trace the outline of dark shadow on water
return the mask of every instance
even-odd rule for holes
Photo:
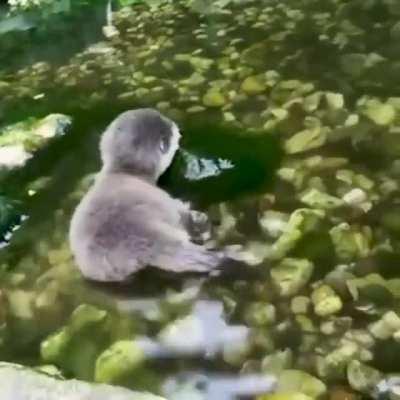
[[[212,284],[231,284],[239,280],[243,280],[247,282],[256,281],[262,281],[265,277],[266,273],[263,269],[249,266],[239,262],[232,262],[226,264],[223,270],[215,274],[189,272],[181,273],[174,273],[156,268],[148,267],[143,270],[136,273],[129,280],[122,282],[99,282],[87,280],[87,286],[112,295],[116,295],[126,297],[142,297],[158,295],[168,290],[181,290],[184,283],[190,280]]]
[[[176,196],[192,201],[200,205],[205,206],[218,202],[232,200],[247,194],[264,192],[272,187],[276,171],[281,161],[283,154],[278,139],[270,134],[248,132],[244,129],[222,124],[214,124],[191,120],[183,124],[183,132],[182,149],[175,159],[171,167],[161,179],[160,184]]]

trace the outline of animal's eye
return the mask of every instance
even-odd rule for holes
[[[160,144],[160,150],[162,153],[166,153],[168,149],[168,143],[166,139],[161,139]]]

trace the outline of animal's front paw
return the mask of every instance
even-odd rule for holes
[[[208,217],[206,213],[201,212],[192,210],[190,213],[190,233],[194,241],[199,242],[203,242],[203,243],[211,238],[211,224]]]
[[[207,214],[199,211],[192,210],[191,213],[191,218],[194,224],[198,225],[200,227],[208,227],[209,225],[209,219]]]

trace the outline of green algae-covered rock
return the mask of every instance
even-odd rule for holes
[[[72,334],[79,332],[83,329],[96,325],[96,324],[104,322],[107,317],[107,312],[96,307],[88,304],[82,304],[75,309],[70,318],[69,329]]]
[[[316,126],[316,127],[304,130],[297,133],[285,142],[285,149],[288,154],[295,154],[305,152],[312,149],[318,148],[322,146],[326,143],[328,133],[327,128]]]
[[[84,400],[163,400],[162,398],[146,393],[135,392],[127,389],[109,385],[93,384],[77,380],[59,380],[47,374],[41,373],[19,365],[1,362],[0,365],[0,376],[1,400],[59,400],[63,399]]]
[[[273,259],[281,259],[292,250],[304,235],[315,230],[325,215],[324,210],[317,210],[302,208],[294,211],[291,215],[288,222],[284,228],[283,232],[273,245],[269,257]]]
[[[9,313],[14,317],[18,319],[25,320],[34,320],[34,310],[35,292],[17,289],[14,290],[9,290],[5,292],[8,304]]]
[[[393,105],[387,103],[383,103],[378,100],[374,99],[369,99],[364,102],[362,100],[362,113],[372,120],[377,125],[387,126],[394,122],[396,115],[396,111]]]
[[[351,360],[355,359],[359,352],[359,346],[355,343],[350,341],[346,341],[342,343],[336,348],[330,352],[326,355],[322,356],[318,356],[316,360],[316,369],[319,377],[322,378],[331,380],[340,378],[341,379],[344,377],[347,366]]]
[[[256,75],[254,76],[250,76],[245,79],[242,83],[241,86],[241,90],[247,94],[250,95],[254,95],[262,93],[267,89],[267,86],[265,82],[265,76],[261,75]]]
[[[291,368],[293,363],[293,353],[291,349],[287,349],[275,352],[264,357],[262,361],[261,368],[263,372],[271,373],[275,374],[279,373],[283,370]]]
[[[261,214],[258,220],[259,224],[264,233],[269,236],[276,238],[280,236],[285,230],[289,220],[289,216],[288,214],[272,210],[268,210]]]
[[[291,303],[291,311],[295,314],[305,314],[308,312],[309,308],[311,302],[309,298],[305,296],[297,296],[292,298]]]
[[[291,370],[285,370],[280,373],[278,377],[277,392],[297,392],[311,397],[312,398],[318,398],[326,393],[327,389],[324,383],[318,379],[307,373],[303,371],[299,370],[289,369]]]
[[[84,304],[80,306],[73,312],[67,325],[51,335],[41,343],[41,354],[43,359],[48,362],[55,363],[62,361],[63,357],[70,349],[70,345],[74,338],[81,334],[84,329],[90,329],[103,322],[107,316],[107,312],[90,305]]]
[[[344,97],[341,93],[326,92],[325,95],[326,100],[328,107],[334,110],[340,109],[344,107]]]
[[[317,332],[317,329],[312,319],[305,315],[300,314],[295,316],[295,320],[301,332],[307,333],[311,333],[313,334]],[[306,337],[304,335],[303,339]]]
[[[339,258],[344,261],[349,261],[359,257],[365,257],[369,254],[370,250],[371,232],[369,228],[364,228],[358,229],[349,225],[348,223],[344,222],[330,229],[330,235],[335,248],[336,253]]]
[[[300,199],[303,203],[310,207],[317,209],[324,209],[326,210],[338,208],[344,204],[342,200],[334,196],[332,196],[317,189],[313,188],[303,194]]]
[[[223,94],[217,89],[210,89],[203,97],[203,104],[207,107],[213,107],[217,108],[221,107],[225,105],[227,101],[226,96]]]
[[[388,311],[383,315],[381,319],[370,324],[368,328],[370,333],[377,339],[384,340],[388,339],[398,331],[400,331],[400,318],[395,311]]]
[[[277,289],[280,296],[285,297],[289,297],[298,293],[309,281],[312,275],[314,267],[312,263],[305,259],[285,258],[278,266],[271,269],[271,276],[273,284]]]
[[[47,362],[58,362],[62,357],[65,352],[66,352],[71,339],[70,333],[66,330],[60,330],[59,332],[55,333],[48,338],[42,343],[41,348],[41,355],[43,359]]]
[[[349,364],[347,370],[347,375],[348,381],[351,387],[356,390],[365,394],[370,395],[372,394],[375,388],[378,383],[382,378],[382,374],[377,370],[371,367],[356,360],[352,360]]]
[[[337,335],[342,334],[350,329],[352,324],[352,318],[350,317],[332,317],[327,320],[322,321],[320,327],[320,331],[325,335]]]
[[[314,290],[312,293],[311,298],[314,308],[314,313],[321,317],[326,317],[337,313],[341,311],[343,304],[341,299],[334,291],[330,286],[326,285],[322,285]]]
[[[270,325],[274,323],[276,319],[276,311],[274,305],[266,303],[260,302],[255,302],[250,304],[245,313],[245,317],[247,322],[251,325],[260,326]]]
[[[95,381],[103,383],[115,383],[119,381],[135,371],[143,362],[145,358],[143,350],[132,340],[122,340],[114,343],[99,356],[96,362],[95,373]]]
[[[94,364],[97,356],[104,341],[107,336],[106,330],[104,329],[108,314],[107,312],[90,305],[83,304],[76,309],[72,314],[67,324],[59,330],[48,337],[41,343],[41,356],[44,361],[60,367],[68,371],[73,371],[74,375],[83,379],[92,379],[92,375],[94,370]]]

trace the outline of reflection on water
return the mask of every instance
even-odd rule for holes
[[[235,166],[229,161],[231,160],[217,159],[215,163],[213,160],[201,159],[195,158],[197,157],[192,157],[189,153],[185,152],[183,156],[186,160],[188,166],[184,176],[185,178],[190,180],[203,179],[212,176],[218,176],[221,170],[231,169]]]
[[[254,396],[270,392],[275,386],[275,379],[262,376],[253,375],[238,377],[234,375],[210,376],[203,374],[188,373],[183,376],[167,380],[164,386],[164,391],[166,398],[173,400],[182,400],[190,398],[192,400],[231,400],[244,397]]]

